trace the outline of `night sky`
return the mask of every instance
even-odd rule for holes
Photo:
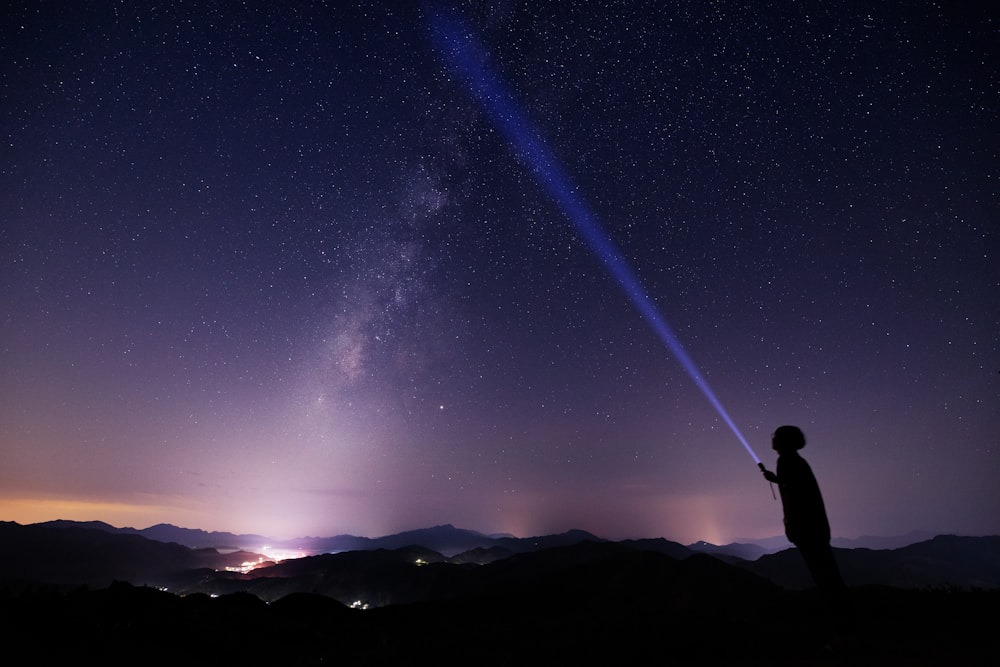
[[[770,435],[782,423],[801,426],[836,536],[1000,533],[1000,66],[1000,23],[989,2],[465,2],[456,8],[415,3],[202,3],[174,1],[154,7],[128,2],[23,2],[3,11],[0,84],[0,519],[27,523],[65,517],[141,528],[157,523],[286,537],[348,533],[375,536],[439,524],[529,536],[580,528],[610,539],[651,537],[720,543],[782,534],[781,509],[748,452],[540,181],[526,158],[446,59],[431,17],[448,16],[482,46],[478,63],[495,74],[669,326],[758,456],[773,469]]]

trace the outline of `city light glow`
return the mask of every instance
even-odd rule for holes
[[[237,572],[245,574],[261,567],[271,565],[286,560],[302,558],[308,556],[309,554],[301,550],[282,548],[277,548],[265,545],[260,548],[261,555],[256,560],[246,561],[237,566],[228,566],[224,568],[226,571]]]

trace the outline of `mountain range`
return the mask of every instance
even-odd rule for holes
[[[56,522],[26,525],[0,521],[0,623],[37,664],[89,663],[112,664],[393,664],[435,661],[486,664],[666,663],[676,665],[991,664],[1000,649],[991,611],[1000,601],[1000,537],[938,536],[893,550],[837,549],[835,553],[851,588],[852,616],[837,620],[811,585],[796,552],[791,549],[744,559],[704,543],[686,546],[663,539],[606,541],[582,531],[530,538],[483,535],[445,525],[381,538],[312,538],[311,544],[362,544],[368,547],[268,563],[251,551],[233,551],[243,543],[228,536],[159,525],[141,532],[102,523]],[[142,534],[221,544],[222,549],[153,540]],[[244,561],[256,561],[258,568],[245,572],[235,570]]]
[[[739,543],[720,546],[699,542],[687,546],[661,538],[653,539],[609,541],[578,529],[555,535],[521,538],[505,535],[491,536],[447,524],[375,538],[346,535],[275,542],[263,536],[215,533],[163,524],[141,530],[115,527],[102,522],[53,521],[27,525],[0,521],[0,579],[7,581],[33,581],[66,586],[75,584],[102,585],[118,580],[192,592],[232,592],[246,589],[269,601],[295,590],[321,592],[342,601],[402,599],[387,581],[418,588],[426,575],[415,575],[409,579],[388,574],[398,565],[409,572],[414,562],[446,566],[447,578],[462,579],[464,568],[506,562],[517,556],[584,544],[611,552],[649,552],[682,561],[700,554],[752,573],[786,589],[808,589],[813,582],[794,548],[774,552],[755,544]],[[1000,589],[1000,536],[966,537],[944,535],[890,549],[834,548],[845,579],[852,585],[882,585],[915,589],[937,587]],[[262,547],[269,544],[311,555],[273,563]],[[369,591],[356,583],[381,567],[378,587]],[[247,563],[255,564],[251,572],[241,572]]]
[[[84,522],[57,520],[34,525],[57,527],[80,527],[116,533],[137,535],[161,542],[174,542],[194,549],[209,548],[224,551],[258,551],[264,546],[302,552],[306,555],[355,550],[391,549],[416,544],[449,556],[474,549],[500,547],[515,552],[559,544],[571,543],[580,539],[601,539],[584,531],[572,530],[559,535],[522,538],[506,535],[488,535],[446,524],[373,538],[343,534],[331,537],[301,537],[288,540],[280,540],[257,534],[237,534],[179,527],[171,524],[159,524],[146,528],[116,527],[101,521]],[[722,546],[700,541],[687,545],[688,550],[720,556],[733,556],[746,560],[754,560],[760,556],[788,549],[792,546],[783,535],[755,540],[742,540]],[[835,548],[895,549],[933,538],[935,534],[924,531],[914,531],[900,536],[864,536],[857,538],[834,538],[831,543]]]

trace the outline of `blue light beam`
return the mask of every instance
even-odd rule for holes
[[[655,305],[622,254],[573,186],[553,154],[492,67],[487,53],[458,17],[432,9],[429,13],[430,32],[433,44],[443,57],[450,71],[463,81],[471,95],[475,99],[563,213],[573,224],[618,283],[628,298],[672,353],[756,463],[760,465],[760,460],[739,430],[665,319]]]

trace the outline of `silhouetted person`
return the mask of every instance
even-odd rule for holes
[[[846,599],[846,588],[841,576],[830,545],[831,532],[822,496],[816,479],[808,463],[797,452],[806,445],[805,436],[798,427],[788,425],[777,428],[772,437],[772,448],[779,453],[775,474],[761,466],[765,479],[778,485],[784,513],[785,535],[798,548],[816,585],[826,596],[835,614],[841,630],[847,629],[851,622],[851,618]]]

